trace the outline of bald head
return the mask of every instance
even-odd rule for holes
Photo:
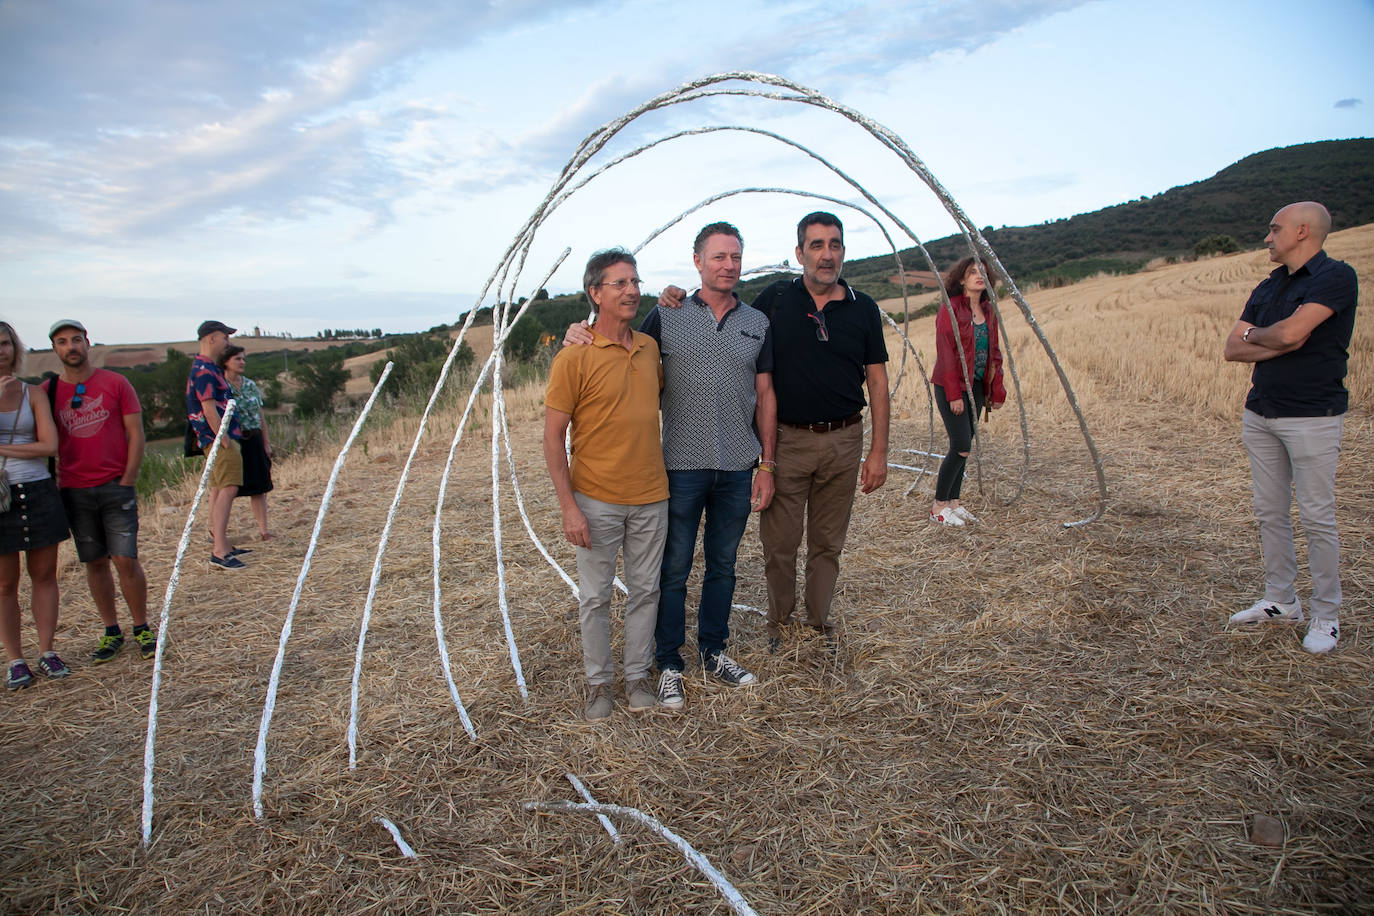
[[[1302,225],[1306,225],[1319,246],[1324,243],[1325,239],[1331,230],[1332,222],[1329,212],[1322,204],[1314,201],[1304,201],[1288,205],[1280,210],[1279,214],[1288,214],[1290,218]]]
[[[1285,264],[1290,270],[1296,270],[1321,250],[1332,225],[1331,216],[1323,205],[1314,201],[1302,201],[1285,206],[1276,213],[1271,221],[1265,243],[1270,252],[1270,260]]]

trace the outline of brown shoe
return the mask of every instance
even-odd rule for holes
[[[655,693],[650,689],[648,680],[644,677],[626,682],[627,704],[630,712],[640,712],[654,708],[656,701]]]
[[[589,685],[588,699],[584,715],[587,721],[597,721],[604,720],[610,717],[612,712],[612,685]]]

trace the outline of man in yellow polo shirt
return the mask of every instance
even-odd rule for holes
[[[546,416],[543,444],[546,462],[559,499],[564,535],[577,549],[580,623],[588,690],[585,718],[594,721],[610,717],[613,703],[614,664],[610,644],[610,606],[617,555],[623,551],[627,590],[623,664],[628,709],[633,713],[654,708],[656,697],[647,683],[659,595],[659,574],[667,527],[669,493],[659,430],[659,399],[664,380],[658,347],[653,338],[631,328],[640,304],[640,282],[634,257],[622,248],[594,253],[584,272],[583,286],[595,314],[591,346],[564,348],[553,360],[545,398]],[[570,423],[572,428],[571,465],[563,442]]]

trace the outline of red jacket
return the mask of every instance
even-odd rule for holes
[[[958,351],[953,333],[949,311],[942,303],[937,311],[936,326],[936,360],[931,382],[941,386],[950,402],[960,398],[965,390],[964,375],[959,366]],[[1001,404],[1005,402],[1006,394],[1002,377],[1002,357],[996,316],[985,300],[984,307],[988,331],[988,358],[983,380],[985,399],[988,404]],[[950,303],[957,318],[968,378],[972,383],[974,374],[975,338],[971,307],[967,295],[951,297]]]

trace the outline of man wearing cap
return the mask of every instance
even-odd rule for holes
[[[215,439],[218,435],[231,392],[219,363],[229,347],[229,336],[237,331],[217,320],[202,322],[198,329],[199,352],[193,360],[188,379],[186,400],[188,419],[202,451],[208,454]],[[209,482],[211,487],[210,514],[213,544],[210,562],[215,569],[240,570],[247,567],[239,557],[252,551],[233,547],[228,541],[227,530],[232,503],[242,482],[243,465],[238,440],[242,437],[237,418],[230,418],[227,434],[222,441]]]
[[[147,581],[137,553],[138,503],[135,487],[145,449],[140,402],[131,384],[123,375],[89,364],[89,338],[82,322],[63,318],[50,327],[50,340],[63,372],[43,383],[52,404],[58,435],[57,478],[68,522],[96,609],[106,629],[91,657],[94,663],[108,662],[121,652],[125,639],[118,622],[113,566],[133,622],[132,636],[145,660],[155,656],[156,636],[147,623]]]

